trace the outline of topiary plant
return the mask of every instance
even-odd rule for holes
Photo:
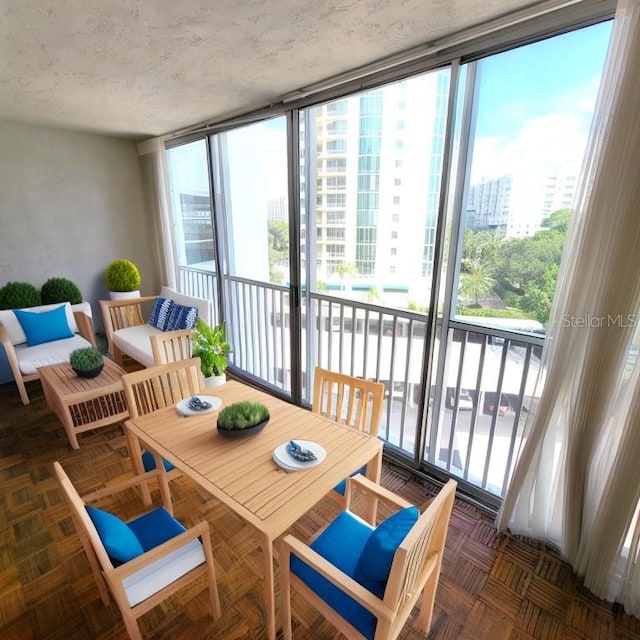
[[[82,295],[77,285],[65,278],[55,277],[47,280],[43,285],[40,292],[42,301],[42,304],[51,304],[61,302],[68,302],[71,304],[77,304],[82,302]]]
[[[254,426],[270,418],[269,410],[263,404],[255,402],[242,401],[233,404],[223,409],[219,412],[217,424],[218,428],[229,431],[246,429]]]
[[[122,292],[134,291],[140,288],[141,277],[138,269],[134,263],[126,259],[119,259],[112,262],[107,268],[105,272],[105,283],[109,291]]]
[[[42,304],[40,294],[34,286],[25,282],[8,282],[4,287],[0,288],[0,309],[14,309],[25,308],[35,306]]]

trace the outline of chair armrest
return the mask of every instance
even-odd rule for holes
[[[114,578],[123,579],[133,574],[154,562],[168,555],[194,539],[202,537],[209,536],[209,525],[207,521],[203,521],[190,528],[186,531],[174,537],[158,546],[123,564],[114,569],[112,574]]]
[[[97,346],[92,318],[82,311],[74,311],[74,317],[79,330],[80,335],[90,342],[95,347]]]
[[[161,471],[155,469],[150,471],[114,482],[108,485],[81,496],[85,502],[94,502],[98,500],[126,490],[132,487],[139,485],[146,484],[150,478],[159,477]]]
[[[307,545],[291,535],[287,535],[280,543],[282,563],[286,570],[290,570],[290,554],[293,554],[367,609],[377,617],[391,620],[395,614],[393,610],[386,606],[383,601],[320,555]]]
[[[357,493],[367,493],[371,494],[381,502],[389,506],[399,509],[414,506],[411,502],[405,500],[380,485],[373,482],[360,474],[348,478],[345,494],[346,502],[346,508],[349,509],[352,496]]]

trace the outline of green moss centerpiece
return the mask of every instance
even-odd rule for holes
[[[102,353],[97,349],[93,347],[84,347],[74,350],[70,355],[70,364],[72,368],[79,377],[90,378],[96,377],[102,371],[104,364],[104,358]]]
[[[220,411],[218,415],[217,426],[219,432],[222,436],[229,437],[244,437],[258,433],[268,424],[270,417],[269,411],[262,403],[243,401],[228,406]]]

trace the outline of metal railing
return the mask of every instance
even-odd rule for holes
[[[537,401],[535,390],[543,339],[457,321],[446,323],[446,366],[441,380],[432,380],[429,387],[426,443],[421,459],[495,496],[502,496],[523,436],[523,427],[527,414]],[[378,380],[386,385],[385,412],[378,436],[410,458],[414,458],[419,427],[419,405],[428,315],[406,310],[392,309],[321,293],[308,292],[303,295],[301,309],[303,402],[311,403],[313,368],[317,365],[351,375]],[[287,287],[225,275],[223,280],[228,341],[233,345],[232,361],[235,366],[285,394],[291,394],[290,293]],[[181,266],[180,285],[184,293],[212,299],[217,309],[216,274]],[[437,340],[435,346],[437,359],[442,340]]]

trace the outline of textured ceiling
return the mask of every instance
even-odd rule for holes
[[[0,4],[0,118],[139,139],[170,132],[190,125],[266,105],[282,95],[315,82],[532,4],[531,0],[244,0],[30,0],[22,2],[2,0]]]

